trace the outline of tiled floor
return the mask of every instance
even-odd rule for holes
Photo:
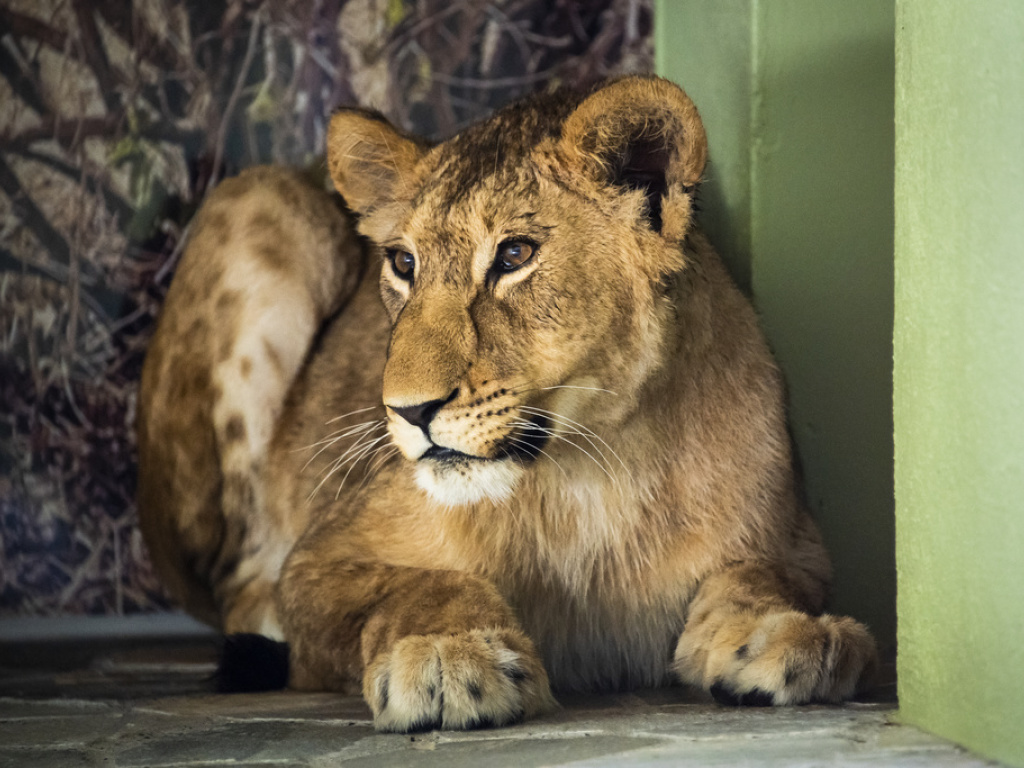
[[[132,649],[112,650],[102,642],[23,646],[0,644],[0,767],[74,768],[78,766],[347,766],[567,766],[978,766],[991,765],[945,742],[894,721],[894,706],[885,691],[868,701],[837,707],[738,709],[720,707],[707,698],[678,689],[562,699],[563,709],[549,716],[509,728],[461,733],[435,732],[413,736],[376,734],[361,699],[331,695],[291,693],[216,695],[206,680],[214,667],[210,641],[147,642]]]

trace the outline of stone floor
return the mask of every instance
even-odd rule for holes
[[[135,641],[123,649],[102,640],[0,644],[0,765],[4,768],[75,768],[79,766],[136,766],[150,768],[178,766],[442,766],[446,768],[497,766],[992,766],[948,743],[897,722],[891,687],[883,688],[870,699],[840,707],[754,708],[722,708],[703,696],[679,688],[618,695],[563,697],[561,711],[514,727],[463,733],[435,732],[412,736],[376,734],[361,699],[324,694],[281,693],[216,695],[208,682],[215,652],[211,640]]]

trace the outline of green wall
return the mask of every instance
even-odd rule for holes
[[[897,547],[899,571],[899,688],[902,718],[998,759],[1024,766],[1024,4],[1017,0],[900,0],[898,7],[897,67],[895,412],[896,442]]]
[[[894,0],[715,0],[662,0],[656,7],[656,55],[660,72],[684,86],[704,116],[710,143],[710,163],[703,191],[703,224],[741,284],[751,292],[790,387],[791,423],[804,468],[808,497],[828,543],[836,570],[832,609],[867,621],[885,647],[891,648],[895,635],[894,511],[892,469],[893,116]]]

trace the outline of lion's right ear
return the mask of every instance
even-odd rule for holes
[[[365,214],[396,200],[411,196],[415,166],[428,148],[417,139],[397,130],[379,113],[356,108],[345,108],[336,112],[331,119],[327,139],[327,157],[330,174],[338,191],[354,211]]]

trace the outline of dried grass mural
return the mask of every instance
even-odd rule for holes
[[[313,163],[322,150],[326,116],[335,105],[356,103],[376,108],[408,129],[435,137],[447,135],[518,95],[567,83],[582,86],[612,74],[650,69],[651,0],[303,0],[299,2],[132,0],[1,0],[0,5],[0,508],[0,614],[121,613],[160,609],[168,605],[147,563],[134,510],[134,413],[136,386],[145,347],[197,205],[217,180],[257,162]]]

